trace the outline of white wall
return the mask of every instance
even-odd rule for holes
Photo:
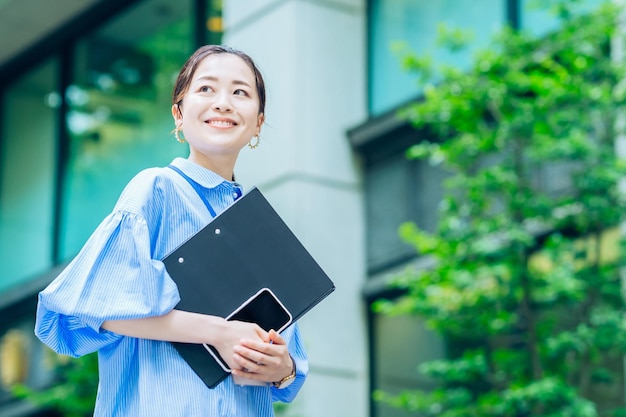
[[[288,415],[302,417],[327,416],[367,416],[368,402],[367,347],[365,328],[365,309],[359,294],[365,278],[364,223],[360,171],[345,135],[347,129],[366,119],[365,0],[224,0],[225,35],[224,43],[244,51],[253,57],[263,72],[267,86],[268,100],[261,144],[256,150],[243,150],[236,169],[238,180],[247,187],[257,185],[335,283],[336,291],[302,319],[301,324],[310,360],[311,371],[307,382],[293,405],[288,408]]]

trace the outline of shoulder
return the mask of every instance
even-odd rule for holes
[[[171,183],[173,171],[166,167],[152,167],[143,170],[136,174],[129,182],[126,187],[126,189],[132,188],[145,189],[151,189],[165,183]]]
[[[148,209],[161,206],[173,188],[174,181],[171,169],[162,167],[145,168],[133,177],[125,187],[116,204],[115,210],[135,212],[139,214],[144,212]]]

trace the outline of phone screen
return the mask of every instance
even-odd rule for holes
[[[272,292],[265,287],[252,297],[226,319],[231,320],[235,320],[256,323],[263,329],[267,331],[271,330],[280,331],[290,324],[292,318],[290,314],[287,310]]]

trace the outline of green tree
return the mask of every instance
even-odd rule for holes
[[[44,408],[54,410],[64,417],[88,417],[93,415],[98,383],[98,371],[97,352],[78,358],[73,358],[57,355],[50,350],[50,356],[54,364],[56,379],[54,385],[47,389],[40,391],[32,389],[23,385],[18,385],[13,388],[14,395],[21,398],[25,398],[29,401]]]
[[[468,70],[443,66],[435,68],[427,57],[407,55],[403,62],[423,82],[423,98],[405,108],[401,115],[432,140],[420,142],[407,151],[408,157],[424,159],[442,166],[448,173],[436,231],[430,234],[410,222],[401,226],[399,233],[423,255],[436,259],[433,269],[407,272],[394,283],[407,291],[399,300],[378,302],[373,308],[382,314],[416,314],[444,338],[457,354],[422,365],[419,371],[435,380],[437,388],[428,392],[408,390],[398,395],[376,392],[377,399],[424,416],[471,417],[573,416],[580,417],[625,415],[623,388],[623,356],[626,350],[626,328],[620,274],[623,259],[618,230],[626,202],[618,187],[626,172],[625,165],[616,154],[616,139],[619,133],[626,90],[624,67],[612,57],[619,10],[609,3],[588,14],[575,13],[576,1],[552,1],[561,21],[558,31],[539,37],[506,28],[488,49],[476,54]],[[454,50],[460,47],[459,31],[440,30],[441,42]],[[546,178],[564,185],[557,190],[546,185]]]

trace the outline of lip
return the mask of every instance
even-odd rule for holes
[[[237,126],[237,122],[234,120],[229,118],[219,117],[213,117],[215,118],[210,118],[204,121],[207,125],[208,124],[213,127],[218,128],[227,128]]]

